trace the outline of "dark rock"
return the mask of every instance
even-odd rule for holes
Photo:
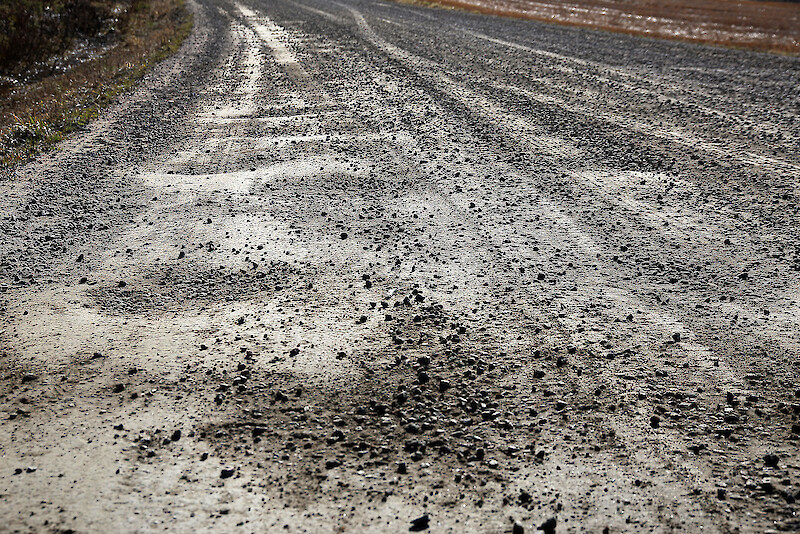
[[[411,521],[411,526],[408,530],[415,532],[425,530],[429,528],[429,524],[430,520],[428,515],[426,514],[422,516]]]
[[[173,432],[170,438],[171,441],[175,442],[181,439],[182,433],[180,429],[178,429]]]
[[[336,460],[327,460],[325,464],[325,468],[328,469],[333,469],[342,465],[340,461]]]
[[[220,477],[222,479],[226,479],[232,477],[235,473],[235,469],[233,468],[224,468],[221,470]]]
[[[112,391],[115,393],[120,393],[124,391],[125,389],[125,385],[121,384],[116,384],[115,386],[114,384]]]
[[[557,524],[557,520],[554,516],[546,521],[536,529],[538,530],[542,530],[544,534],[555,534]]]
[[[653,428],[658,428],[661,420],[659,416],[653,415],[650,419],[650,426]]]
[[[520,524],[515,522],[513,525],[512,530],[512,534],[524,534],[524,527]]]
[[[777,466],[779,462],[779,458],[777,455],[773,454],[766,454],[764,457],[764,462],[766,467],[777,467]]]
[[[33,374],[24,374],[22,378],[22,383],[28,383],[37,380],[38,376]]]
[[[404,462],[399,462],[397,465],[397,473],[400,474],[407,474],[408,470],[407,469],[407,464]]]

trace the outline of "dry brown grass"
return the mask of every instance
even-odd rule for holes
[[[594,28],[623,33],[791,54],[800,53],[800,4],[785,2],[765,2],[741,0],[577,0],[562,2],[555,0],[427,0],[427,3],[489,14]]]
[[[50,146],[71,132],[83,126],[96,116],[101,108],[140,77],[153,62],[157,61],[176,49],[191,28],[191,18],[182,0],[139,0],[131,3],[131,10],[116,45],[98,57],[82,63],[64,73],[47,77],[31,83],[0,89],[0,165],[7,167],[25,161],[42,149]]]

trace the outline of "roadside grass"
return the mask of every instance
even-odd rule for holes
[[[792,55],[800,54],[800,5],[797,1],[778,2],[743,0],[476,0],[397,0],[404,3],[456,9],[479,13],[597,29],[613,32]]]
[[[7,169],[29,160],[40,152],[51,148],[58,142],[96,118],[104,106],[108,105],[117,95],[127,90],[154,64],[176,51],[191,29],[192,19],[183,0],[132,0],[114,7],[126,9],[111,37],[103,36],[102,46],[97,47],[98,52],[81,61],[74,61],[57,72],[41,74],[41,63],[52,58],[24,59],[30,66],[16,69],[17,80],[0,85],[0,167]],[[63,49],[56,55],[60,58],[69,55],[70,48]],[[4,72],[14,72],[14,65],[2,65]],[[86,48],[91,39],[83,39],[79,44]],[[50,51],[54,48],[49,46],[41,49]],[[74,49],[74,39],[69,45]]]

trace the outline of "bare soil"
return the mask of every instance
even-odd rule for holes
[[[800,439],[800,149],[800,59],[384,2],[206,0],[191,4],[196,26],[184,45],[83,131],[13,173],[0,189],[0,532],[537,532],[791,532],[799,530]]]
[[[768,2],[740,0],[657,0],[583,0],[575,2],[540,0],[433,0],[420,3],[458,8],[481,13],[579,26],[629,34],[783,53],[797,54],[800,50],[800,4],[793,2]]]

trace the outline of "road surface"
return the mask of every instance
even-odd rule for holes
[[[530,532],[555,518],[555,532],[796,532],[800,477],[800,359],[800,59],[690,45],[391,3],[351,0],[200,0],[192,4],[196,27],[185,45],[85,130],[0,182],[0,403],[0,508],[5,532],[399,532],[427,527],[432,532]]]

